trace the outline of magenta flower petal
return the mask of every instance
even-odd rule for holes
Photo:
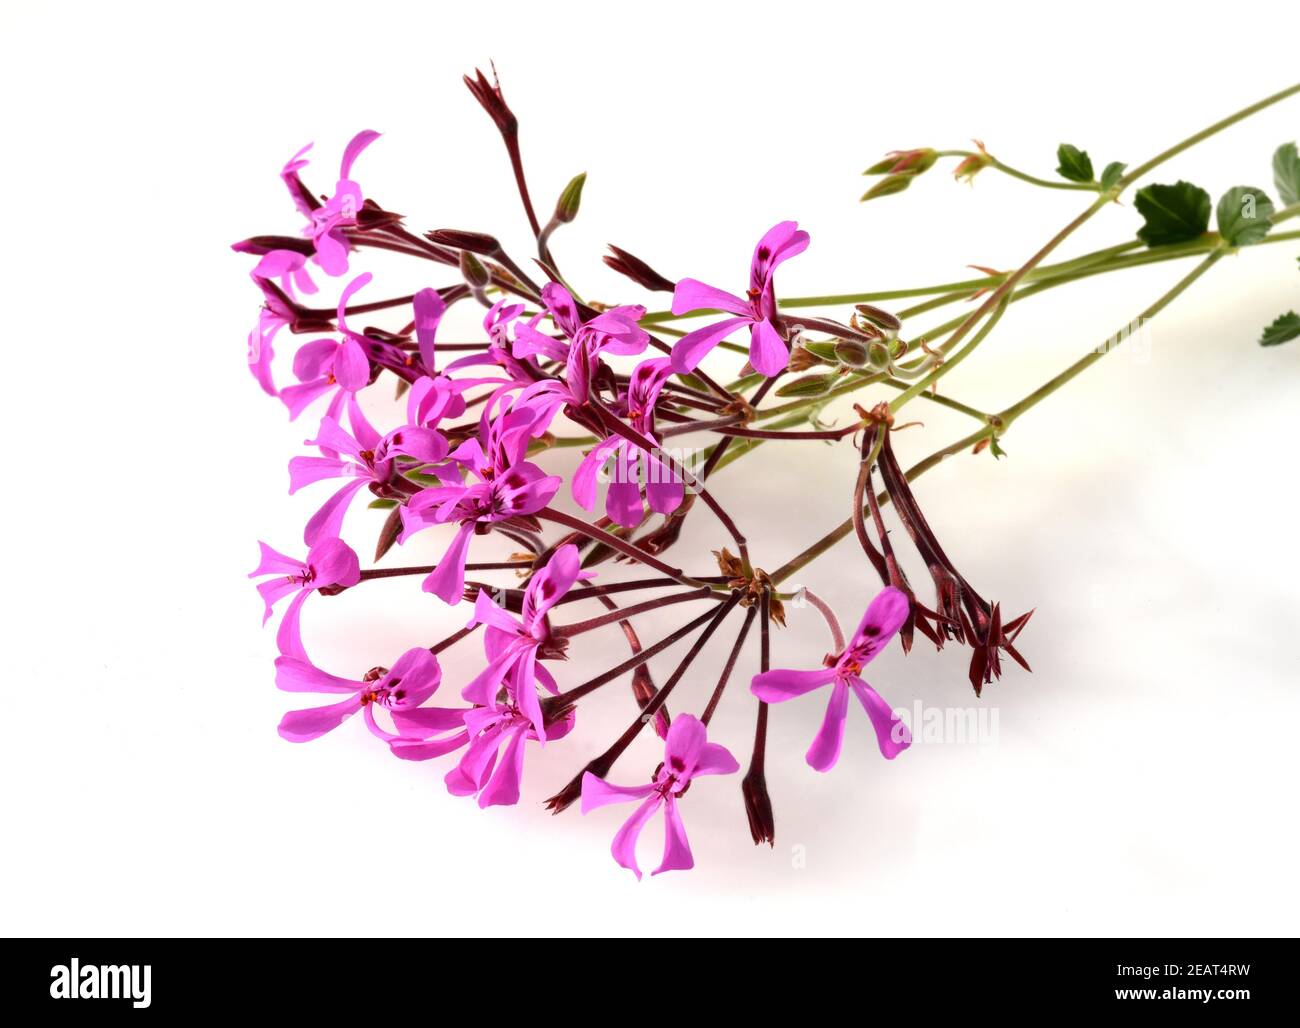
[[[623,527],[634,527],[642,521],[644,515],[641,494],[636,475],[637,461],[629,445],[617,449],[613,476],[607,487],[606,500],[606,513]]]
[[[288,409],[290,416],[290,420],[294,420],[309,406],[317,399],[329,392],[336,386],[326,378],[322,378],[318,380],[292,386],[288,386],[280,390],[279,397]]]
[[[507,744],[496,765],[495,773],[481,792],[478,799],[480,808],[496,805],[515,805],[519,800],[524,758],[525,731],[517,730],[509,733]]]
[[[753,321],[753,317],[745,316],[727,319],[694,331],[683,337],[673,346],[671,357],[673,369],[679,373],[687,373],[694,370],[712,349],[742,326]]]
[[[718,310],[741,316],[749,316],[752,312],[748,302],[735,295],[692,278],[683,278],[677,283],[671,308],[674,315],[680,315],[699,310]]]
[[[696,717],[689,715],[681,715],[673,720],[665,742],[665,770],[675,775],[688,778],[693,772],[706,742],[707,732],[706,726]]]
[[[738,762],[732,753],[725,746],[715,743],[706,743],[700,751],[692,777],[707,775],[736,773],[739,769]]]
[[[352,166],[355,161],[366,148],[374,141],[380,137],[380,133],[372,130],[363,130],[355,135],[347,145],[342,157],[339,178],[345,180],[350,179]]]
[[[341,346],[334,362],[334,376],[339,386],[350,392],[356,392],[364,388],[369,382],[371,370],[369,360],[361,344],[353,337],[348,337]]]
[[[304,487],[326,479],[339,477],[347,472],[349,465],[338,459],[323,457],[299,456],[291,459],[289,463],[290,483],[289,491],[291,495]]]
[[[281,656],[275,660],[277,689],[292,692],[325,693],[330,692],[355,694],[363,688],[362,683],[331,675],[317,668],[308,661],[300,658]]]
[[[612,452],[628,443],[621,436],[613,435],[592,448],[574,472],[571,481],[571,490],[573,498],[580,506],[589,511],[594,507],[597,491],[597,476]]]
[[[413,298],[415,332],[418,343],[420,356],[426,372],[431,375],[435,372],[436,349],[435,344],[437,330],[447,307],[441,296],[435,289],[426,288],[417,292]]]
[[[360,460],[363,447],[354,436],[343,429],[336,418],[327,416],[322,419],[315,439],[308,440],[306,444],[317,447],[322,450],[340,454],[346,454],[356,460]],[[360,413],[354,402],[349,409],[355,408]],[[364,426],[368,429],[369,425],[363,421]]]
[[[665,840],[663,857],[661,863],[651,874],[656,875],[669,870],[688,870],[694,867],[694,860],[680,815],[675,797],[670,795],[665,798],[664,806],[665,816]]]
[[[465,709],[434,707],[417,707],[417,708],[393,711],[392,717],[399,734],[413,738],[426,739],[432,736],[463,729]]]
[[[360,696],[356,695],[338,703],[323,707],[286,712],[277,729],[281,737],[292,742],[305,742],[318,738],[337,727],[350,717],[362,709],[363,704]]]
[[[322,539],[338,537],[341,533],[343,521],[352,499],[361,488],[367,484],[365,479],[358,479],[346,484],[331,496],[307,522],[304,532],[304,541],[309,547]]]
[[[383,695],[382,702],[391,709],[417,710],[437,690],[441,682],[441,668],[437,657],[425,647],[413,647],[402,654],[376,686]]]
[[[906,620],[910,609],[910,602],[905,593],[895,587],[885,587],[871,602],[849,645],[849,649],[857,651],[861,663],[865,664],[887,646]]]
[[[888,703],[869,685],[859,678],[853,676],[848,682],[872,722],[882,756],[892,760],[911,745],[912,737],[907,725],[896,715]]]
[[[434,429],[414,426],[407,426],[390,434],[388,438],[388,449],[390,454],[401,454],[426,463],[435,463],[446,458],[448,445],[446,440],[441,433]]]
[[[414,761],[420,761],[432,759],[454,751],[466,745],[469,739],[468,732],[463,731],[443,738],[417,740],[400,738],[388,740],[391,753],[400,759]]]
[[[810,238],[807,232],[799,230],[796,221],[786,221],[777,224],[764,235],[756,247],[751,265],[750,287],[756,292],[761,292],[767,287],[776,268],[785,261],[803,252],[809,244]]]
[[[276,637],[277,647],[281,655],[306,661],[308,659],[302,642],[300,627],[301,608],[313,590],[309,589],[301,589],[292,599],[283,616]]]
[[[535,683],[536,648],[530,647],[523,652],[515,669],[511,692],[521,714],[528,719],[539,742],[544,746],[546,739],[546,733],[544,719]]]
[[[532,630],[555,604],[579,581],[594,577],[594,573],[584,572],[581,567],[581,559],[577,546],[572,544],[565,544],[557,549],[544,568],[533,577],[526,592],[522,609],[523,626],[528,630]]]
[[[656,792],[644,801],[618,830],[611,844],[611,853],[618,864],[632,871],[640,881],[642,874],[636,859],[636,844],[645,826],[664,800],[663,796]]]
[[[751,692],[760,699],[769,703],[779,703],[804,694],[834,680],[836,676],[834,668],[824,667],[813,670],[804,671],[777,669],[755,675],[751,683]]]
[[[292,575],[301,574],[303,567],[303,562],[290,557],[274,549],[267,544],[259,541],[260,554],[261,558],[258,567],[248,575],[249,579],[266,575]]]
[[[789,362],[789,349],[769,320],[752,323],[749,356],[750,363],[758,373],[770,378],[785,370]]]
[[[666,462],[643,452],[641,456],[642,466],[646,483],[646,497],[649,508],[656,513],[665,514],[671,513],[679,507],[684,498],[685,486],[682,477]]]
[[[806,762],[817,771],[826,772],[833,768],[840,754],[844,732],[848,703],[848,684],[841,679],[836,679],[827,707],[823,723],[806,754]]]
[[[611,804],[628,802],[646,797],[657,790],[653,782],[638,786],[617,786],[610,783],[588,771],[583,774],[581,790],[581,812],[585,814],[592,810]]]
[[[360,580],[359,561],[355,552],[339,538],[323,540],[313,545],[308,555],[307,564],[315,571],[315,587],[339,585],[349,587],[357,584]]]
[[[448,549],[433,571],[423,582],[423,591],[433,593],[449,604],[454,605],[460,601],[464,587],[465,569],[471,536],[474,530],[474,522],[467,522],[459,528]]]

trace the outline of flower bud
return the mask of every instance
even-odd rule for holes
[[[972,182],[976,174],[993,162],[992,158],[987,152],[981,140],[973,140],[978,149],[978,153],[972,153],[960,162],[954,170],[954,177],[959,180],[964,180],[968,182]]]
[[[609,248],[613,253],[603,257],[604,263],[612,269],[629,278],[648,290],[655,291],[674,292],[676,284],[660,274],[643,261],[626,251],[611,244]]]
[[[490,282],[490,274],[482,262],[468,250],[461,250],[459,258],[459,265],[461,273],[467,283],[475,290],[484,289]]]
[[[878,330],[883,336],[893,339],[901,328],[901,323],[898,318],[883,309],[866,304],[858,304],[855,308],[856,314]]]
[[[836,377],[833,373],[820,373],[803,376],[792,381],[788,382],[777,388],[776,395],[780,397],[814,397],[826,394],[830,389]]]
[[[937,161],[939,155],[935,149],[926,147],[902,151],[891,151],[884,159],[868,168],[863,174],[869,175],[909,173],[914,176],[924,173]]]
[[[579,211],[583,188],[587,177],[585,171],[572,179],[562,192],[557,203],[553,219],[556,223],[565,224],[572,222],[576,217]]]
[[[888,176],[880,180],[862,195],[859,201],[865,201],[902,192],[909,187],[915,175],[910,173],[903,173]]]
[[[481,255],[495,255],[500,249],[500,243],[495,237],[482,233],[449,229],[441,229],[426,233],[426,238],[436,244]]]
[[[834,347],[835,356],[842,364],[855,368],[860,368],[866,365],[868,361],[868,350],[866,345],[856,340],[840,340]]]
[[[890,350],[887,344],[881,341],[874,341],[867,346],[867,363],[873,370],[882,371],[888,368],[891,362]]]

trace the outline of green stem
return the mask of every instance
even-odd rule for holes
[[[892,412],[896,413],[913,398],[919,395],[967,358],[991,332],[1003,315],[1012,297],[1008,296],[1003,298],[993,313],[965,347],[952,357],[910,386],[891,402],[889,406]]]
[[[1002,435],[1017,418],[1063,386],[1121,343],[1123,336],[1115,336],[1101,346],[1085,355],[1068,368],[1022,399],[991,418],[989,424],[934,452],[907,471],[906,479],[912,481],[939,464],[947,457],[959,453],[989,437]],[[854,520],[851,516],[793,558],[770,576],[775,583],[780,583],[834,546],[854,530]],[[1149,320],[1155,317],[1196,281],[1230,250],[1221,246],[1206,257],[1190,272],[1138,316],[1139,321]],[[889,500],[886,494],[878,500],[883,504]]]
[[[1080,183],[1065,181],[1047,180],[1025,173],[1006,164],[989,154],[977,155],[969,152],[966,156],[982,156],[989,162],[989,166],[1009,176],[1039,187],[1062,190],[1081,190],[1097,192],[1099,187],[1096,183]]]
[[[1300,92],[1300,82],[1244,108],[1185,139],[1128,172],[1120,180],[1115,191],[1117,196],[1134,182],[1156,167],[1182,152],[1240,121],[1268,107]]]
[[[1067,368],[1021,400],[1002,411],[996,417],[1001,423],[999,434],[1011,425],[1015,419],[1056,391],[1121,344],[1126,337],[1125,333],[1117,333],[1100,346],[1086,354]],[[1205,273],[1230,250],[1223,245],[1210,253],[1174,286],[1138,315],[1137,321],[1141,323],[1153,319]]]

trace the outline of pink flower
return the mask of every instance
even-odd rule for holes
[[[582,778],[581,809],[583,814],[605,805],[642,800],[614,837],[610,851],[618,864],[633,871],[639,881],[642,874],[636,859],[636,843],[643,829],[659,808],[663,807],[665,815],[665,842],[662,862],[651,874],[677,869],[690,869],[695,865],[676,803],[694,779],[703,775],[735,773],[740,767],[732,754],[722,745],[708,742],[706,726],[692,715],[680,715],[673,720],[665,742],[665,756],[651,783],[639,786],[615,786],[588,771]]]
[[[302,254],[289,250],[272,250],[265,254],[251,273],[254,281],[263,291],[265,302],[259,313],[258,324],[248,337],[248,362],[251,372],[268,395],[278,396],[271,372],[271,364],[274,356],[273,341],[280,329],[295,322],[297,314],[291,305],[296,301],[295,286],[304,293],[313,294],[318,290],[305,269],[306,258]],[[279,289],[269,285],[269,280],[279,278]]]
[[[340,536],[345,514],[357,492],[367,485],[378,495],[392,493],[388,487],[395,474],[394,458],[400,455],[413,458],[425,464],[436,463],[446,457],[448,446],[442,435],[434,429],[407,424],[381,437],[365,418],[354,402],[348,409],[355,436],[344,430],[335,418],[327,416],[322,420],[317,438],[306,443],[319,447],[324,455],[318,457],[302,456],[292,458],[289,463],[291,495],[304,486],[332,478],[350,479],[329,498],[307,523],[303,539],[309,547],[321,539]]]
[[[646,451],[615,432],[591,449],[574,473],[571,487],[574,500],[589,512],[594,506],[598,473],[609,462],[613,461],[613,470],[606,494],[606,513],[619,524],[630,528],[640,524],[644,516],[641,487],[645,487],[646,499],[652,511],[666,515],[677,509],[684,497],[684,485],[681,475],[670,465],[654,453]],[[664,384],[673,371],[669,358],[654,358],[641,362],[632,373],[624,401],[627,421],[642,435],[655,444],[654,408]]]
[[[436,719],[447,732],[462,728],[464,710],[420,707],[437,690],[441,681],[441,669],[437,658],[427,649],[418,647],[406,651],[390,669],[374,668],[360,682],[333,676],[317,668],[304,657],[281,656],[276,662],[278,688],[292,692],[348,694],[345,699],[327,706],[290,711],[281,720],[278,731],[282,738],[292,742],[305,742],[318,738],[337,727],[358,711],[364,711],[366,722],[372,733],[387,741],[402,737],[384,729],[375,721],[373,709],[377,704],[391,711],[395,719],[401,714],[420,714],[424,730]],[[464,745],[463,735],[455,745]]]
[[[441,561],[423,583],[423,589],[453,604],[459,601],[464,588],[464,572],[471,536],[496,522],[535,513],[547,505],[563,480],[557,476],[548,476],[535,465],[524,460],[537,412],[532,407],[511,402],[508,396],[499,392],[484,407],[478,439],[468,439],[450,454],[451,459],[480,481],[469,485],[452,480],[450,471],[440,474],[446,484],[423,489],[401,507],[402,531],[398,540],[404,543],[411,535],[434,524],[459,523],[459,530]]]
[[[445,783],[450,793],[460,796],[477,795],[480,808],[496,805],[512,805],[518,802],[523,770],[525,742],[540,739],[530,719],[513,701],[494,698],[488,705],[471,709],[464,716],[465,726],[472,740],[458,765],[445,775]],[[556,740],[568,734],[574,725],[574,715],[571,709],[564,717],[546,727],[546,738]]]
[[[299,631],[300,610],[308,595],[319,589],[354,586],[360,581],[359,561],[354,551],[338,538],[328,538],[320,541],[310,550],[305,561],[295,560],[260,542],[261,562],[248,578],[274,576],[256,586],[265,604],[264,624],[272,615],[274,605],[286,595],[296,594],[286,610],[277,635],[277,643],[282,655],[306,659]]]
[[[576,582],[593,578],[595,573],[581,571],[579,551],[575,545],[567,544],[558,548],[545,566],[531,578],[523,598],[521,622],[494,603],[486,590],[479,590],[470,626],[480,623],[487,625],[484,640],[489,665],[464,688],[462,695],[468,701],[483,706],[490,705],[504,681],[510,699],[530,721],[537,739],[544,742],[547,736],[537,690],[538,682],[552,694],[559,692],[552,675],[538,662],[539,656],[562,656],[566,640],[553,639],[547,613]]]
[[[343,291],[337,306],[337,321],[342,340],[322,339],[311,341],[300,348],[294,358],[293,369],[301,384],[284,388],[280,392],[280,397],[289,410],[291,419],[295,419],[304,409],[321,396],[334,392],[326,414],[336,418],[348,396],[356,393],[370,383],[371,370],[367,340],[347,329],[345,309],[353,294],[370,282],[371,274],[365,273],[353,279]]]
[[[298,152],[280,173],[297,206],[311,220],[306,232],[312,239],[316,250],[315,261],[330,276],[340,276],[348,271],[348,245],[343,229],[357,225],[357,214],[365,200],[359,185],[351,179],[351,168],[356,159],[380,134],[366,129],[354,136],[345,149],[341,162],[339,178],[333,194],[322,203],[318,203],[298,178],[298,171],[309,163],[302,157],[310,148],[310,144]]]
[[[749,288],[745,299],[694,279],[684,278],[677,283],[672,306],[672,314],[679,315],[702,309],[717,309],[735,316],[687,334],[676,343],[672,351],[673,368],[680,373],[692,372],[714,347],[745,325],[750,329],[749,361],[756,371],[768,377],[776,375],[788,365],[789,351],[775,323],[777,308],[773,284],[774,271],[782,262],[804,251],[809,243],[809,234],[799,230],[796,221],[785,221],[775,226],[758,242],[751,264]]]
[[[436,289],[426,288],[417,292],[413,297],[414,327],[422,363],[426,374],[431,376],[435,374],[435,344],[437,329],[448,307]]]
[[[499,367],[507,373],[509,383],[517,387],[525,387],[536,382],[544,377],[535,357],[521,359],[514,356],[511,329],[523,311],[523,305],[502,299],[496,302],[485,315],[483,325],[489,339],[489,347],[485,353],[468,355],[451,362],[446,369],[449,373],[466,367],[492,365]]]
[[[570,344],[581,344],[591,357],[603,352],[619,355],[636,355],[644,352],[649,343],[649,334],[638,326],[638,322],[645,314],[645,307],[638,305],[626,305],[611,308],[584,322],[579,315],[576,302],[570,292],[559,283],[548,283],[542,290],[542,299],[553,322],[568,342],[557,340],[537,330],[538,317],[517,327],[514,354],[519,357],[539,354],[559,362],[566,359]]]
[[[910,604],[905,593],[893,587],[886,587],[873,599],[855,633],[842,653],[828,657],[826,667],[811,671],[773,670],[755,676],[751,684],[752,693],[767,703],[783,702],[827,684],[834,684],[824,721],[806,755],[807,763],[819,772],[829,771],[838,759],[842,744],[850,689],[857,696],[873,725],[882,755],[891,760],[912,744],[911,732],[881,696],[859,676],[860,670],[887,646],[907,618]]]

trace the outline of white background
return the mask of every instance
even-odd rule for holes
[[[1003,462],[961,455],[920,481],[921,502],[966,576],[1013,612],[1038,608],[1021,641],[1036,673],[1012,670],[981,701],[999,710],[997,745],[922,745],[886,764],[855,708],[841,764],[824,777],[801,758],[823,710],[820,697],[774,709],[768,770],[778,818],[775,850],[750,845],[736,779],[702,782],[684,809],[698,868],[638,883],[608,858],[620,811],[549,818],[539,804],[631,717],[623,685],[596,695],[573,738],[530,758],[523,804],[484,812],[445,793],[437,765],[395,762],[355,723],[305,747],[281,742],[274,725],[294,699],[273,689],[273,639],[248,580],[258,537],[291,552],[320,492],[287,498],[285,462],[314,429],[259,393],[243,363],[258,298],[230,241],[300,227],[275,173],[301,144],[316,141],[309,182],[328,190],[343,143],[362,127],[385,132],[355,169],[366,191],[419,229],[447,226],[493,230],[523,253],[522,219],[496,132],[459,80],[494,57],[517,114],[539,208],[579,170],[590,172],[580,220],[557,237],[557,255],[590,297],[641,299],[598,260],[612,241],[677,274],[740,287],[755,238],[779,218],[799,218],[814,243],[780,274],[786,295],[906,286],[966,277],[969,263],[1013,268],[1082,208],[1081,195],[1028,189],[987,171],[970,190],[937,168],[902,196],[859,206],[862,168],[898,146],[964,147],[976,135],[1004,160],[1050,176],[1060,140],[1133,164],[1295,77],[1295,5],[1177,5],[1177,12],[988,5],[702,4],[310,4],[6,6],[3,17],[4,429],[7,442],[3,631],[8,703],[0,731],[0,928],[7,934],[701,933],[1230,934],[1295,933],[1297,655],[1296,440],[1300,348],[1259,349],[1259,326],[1300,301],[1295,244],[1264,247],[1225,261],[1155,325],[1147,361],[1118,352],[1013,428]],[[979,356],[945,381],[953,393],[993,410],[1015,399],[1124,324],[1190,266],[1168,264],[1064,289],[1014,307]],[[743,520],[759,564],[773,567],[848,513],[854,459],[848,445],[791,444],[734,465],[716,488]],[[411,578],[308,604],[308,646],[327,668],[350,675],[462,623]],[[1158,179],[1267,186],[1273,147],[1300,134],[1300,102],[1291,101],[1169,163]],[[869,677],[894,704],[970,705],[962,652],[884,654]],[[851,540],[801,576],[853,622],[875,586]],[[778,662],[805,666],[827,645],[815,617],[797,610],[775,643]],[[1064,256],[1127,239],[1139,223],[1127,205],[1107,210],[1071,242]],[[740,679],[714,724],[745,764],[753,708]],[[907,462],[968,430],[918,403],[927,427],[898,436]],[[621,656],[616,631],[558,673],[570,685]],[[724,538],[702,511],[676,553],[696,565]],[[400,268],[375,289],[448,283],[446,271]],[[721,655],[710,651],[678,700],[702,704]],[[659,759],[646,739],[612,777],[636,782]],[[366,511],[348,524],[363,553],[380,517]],[[474,653],[448,655],[447,679],[464,681]],[[409,556],[436,555],[444,539],[428,532]]]

